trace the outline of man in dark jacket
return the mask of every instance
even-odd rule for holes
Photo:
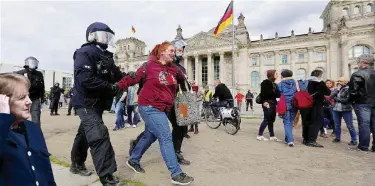
[[[353,73],[350,79],[349,88],[349,102],[354,104],[355,112],[357,116],[359,132],[359,139],[358,150],[365,151],[369,151],[370,139],[370,133],[372,132],[373,134],[372,151],[375,152],[375,126],[370,123],[375,121],[375,78],[374,61],[374,57],[368,54],[364,54],[355,59],[360,69],[357,72]]]
[[[58,112],[58,106],[61,94],[64,92],[64,89],[63,89],[59,87],[59,83],[55,83],[54,87],[51,87],[50,95],[51,105],[51,110],[50,114],[51,116],[55,115],[59,115]]]
[[[248,111],[248,110],[249,104],[251,109],[253,112],[253,100],[254,96],[252,92],[251,94],[251,92],[249,89],[245,97],[246,99],[246,111]]]
[[[74,109],[74,115],[77,115],[76,110],[77,109],[73,108],[72,103],[72,98],[74,94],[73,89],[75,88],[71,88],[67,94],[67,95],[69,99],[68,109],[68,113],[67,116],[70,116],[71,114],[71,110]]]
[[[323,125],[324,120],[323,103],[325,96],[329,96],[331,92],[322,79],[323,71],[319,70],[315,70],[311,73],[311,77],[308,80],[307,90],[309,94],[313,96],[313,104],[312,108],[300,109],[302,119],[303,131],[303,144],[307,146],[314,147],[324,147],[316,142],[318,134],[320,129]]]
[[[230,91],[228,87],[223,83],[222,84],[220,80],[216,80],[215,83],[215,92],[213,96],[213,98],[218,98],[219,100],[218,102],[212,103],[212,106],[215,107],[225,107],[228,103],[232,108],[234,105],[234,103],[233,96]],[[219,117],[219,114],[217,109],[215,109],[213,110],[216,117]]]
[[[45,88],[43,74],[39,71],[37,71],[38,65],[39,65],[39,61],[34,57],[29,57],[24,60],[26,61],[25,62],[24,69],[16,72],[17,73],[26,76],[29,80],[31,85],[29,91],[29,96],[32,102],[31,109],[31,118],[33,122],[39,125],[41,124],[40,120],[41,112],[41,104],[45,102]]]
[[[117,166],[115,158],[115,154],[109,138],[108,128],[103,123],[102,115],[104,110],[109,110],[114,96],[119,92],[119,88],[113,85],[123,77],[122,73],[114,63],[113,54],[107,50],[108,45],[114,45],[113,41],[114,33],[107,25],[99,22],[95,22],[88,27],[86,31],[86,39],[87,43],[83,44],[81,48],[75,51],[73,56],[74,62],[74,86],[73,105],[81,121],[77,134],[75,138],[71,153],[71,157],[72,165],[70,171],[75,174],[79,174],[83,176],[88,176],[92,173],[85,168],[85,163],[89,146],[94,166],[101,182],[105,186],[116,186],[121,185],[118,180],[114,177],[113,173],[117,171]]]

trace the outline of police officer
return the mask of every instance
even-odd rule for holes
[[[38,65],[39,65],[39,61],[34,57],[31,56],[27,58],[26,57],[25,62],[24,69],[16,72],[17,73],[23,75],[29,79],[31,85],[29,91],[29,96],[32,102],[31,109],[31,118],[33,122],[39,125],[41,124],[40,120],[41,112],[41,104],[45,102],[45,88],[43,74],[39,71],[37,71]]]
[[[71,153],[71,159],[72,163],[70,171],[75,174],[79,174],[83,176],[88,176],[92,173],[86,169],[85,164],[87,156],[87,151],[89,147],[92,157],[94,166],[97,173],[103,186],[117,186],[121,185],[117,179],[112,174],[117,171],[117,165],[115,159],[115,153],[111,144],[107,127],[103,124],[102,115],[104,110],[109,110],[113,98],[120,90],[113,84],[120,80],[123,76],[118,67],[114,65],[113,54],[106,50],[109,44],[113,46],[114,33],[105,23],[96,22],[89,25],[86,31],[86,39],[87,43],[83,44],[80,49],[76,50],[73,56],[74,62],[74,86],[73,105],[81,121],[77,134],[75,138]]]
[[[58,114],[59,102],[62,93],[63,95],[64,91],[65,90],[59,87],[59,83],[55,83],[53,87],[51,87],[50,94],[51,105],[50,114],[51,116],[56,115],[60,115]]]

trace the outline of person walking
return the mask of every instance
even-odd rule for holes
[[[146,171],[140,166],[140,161],[143,155],[152,144],[158,139],[161,153],[167,167],[171,174],[171,182],[174,184],[183,185],[187,185],[193,182],[193,178],[182,172],[181,168],[178,162],[175,149],[173,148],[172,135],[169,127],[168,116],[174,104],[174,99],[176,95],[178,83],[183,85],[186,80],[185,75],[179,67],[173,63],[175,55],[175,48],[172,43],[164,42],[155,46],[151,53],[144,72],[143,67],[139,68],[134,75],[125,76],[117,85],[120,89],[125,90],[129,87],[139,83],[143,78],[144,73],[147,75],[144,80],[142,88],[139,94],[139,109],[141,116],[145,123],[145,131],[130,153],[131,153],[129,160],[126,163],[131,169],[137,173],[143,173]]]
[[[249,92],[247,92],[245,97],[246,99],[246,110],[247,112],[250,104],[250,110],[251,108],[252,112],[254,111],[253,108],[253,99],[254,97],[253,92],[252,94],[250,90],[247,91]]]
[[[261,87],[260,98],[261,99],[264,118],[261,124],[260,125],[257,140],[261,141],[265,141],[270,140],[264,137],[263,135],[265,128],[268,127],[270,138],[273,141],[281,141],[275,136],[274,129],[274,124],[276,117],[276,108],[277,102],[276,98],[280,97],[280,92],[278,87],[275,83],[278,77],[278,73],[274,70],[268,70],[267,73],[267,79],[266,79],[261,83]]]

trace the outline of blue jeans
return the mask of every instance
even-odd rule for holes
[[[114,98],[111,106],[111,112],[115,112],[116,102]]]
[[[346,111],[342,112],[338,111],[333,111],[333,117],[335,124],[335,131],[336,139],[340,140],[341,138],[341,122],[342,118],[343,118],[349,131],[351,138],[351,142],[356,143],[357,143],[357,136],[355,128],[353,124],[353,116],[351,111]]]
[[[142,117],[145,123],[145,129],[144,134],[139,141],[132,152],[130,159],[130,161],[134,162],[139,164],[141,158],[147,149],[158,139],[161,153],[163,158],[172,177],[176,176],[182,173],[182,171],[178,163],[172,141],[172,137],[167,116],[165,113],[153,107],[149,106],[139,106],[139,110]]]
[[[369,148],[370,140],[370,132],[374,133],[373,134],[373,147],[375,147],[375,125],[370,125],[370,121],[375,121],[375,109],[370,107],[372,106],[368,104],[359,104],[355,105],[355,112],[357,116],[359,133],[359,143],[358,148],[363,149],[367,149]]]
[[[127,122],[131,125],[137,125],[140,121],[140,117],[137,111],[136,110],[136,109],[138,105],[128,105],[127,108],[128,120]],[[132,118],[132,113],[134,113],[134,118]]]
[[[115,111],[116,115],[116,128],[119,129],[124,127],[125,120],[124,119],[124,103],[120,101],[118,101],[118,104],[117,102]]]
[[[282,117],[283,119],[285,135],[285,143],[294,142],[293,131],[293,123],[296,117],[297,111],[297,110],[293,108],[293,109],[288,110]]]

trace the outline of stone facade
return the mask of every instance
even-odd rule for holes
[[[285,69],[291,69],[297,79],[304,79],[315,69],[320,69],[324,71],[324,78],[337,79],[342,76],[349,76],[357,67],[353,62],[354,58],[363,53],[375,54],[375,1],[364,0],[366,1],[330,1],[321,15],[324,24],[322,32],[314,32],[309,28],[307,34],[295,35],[292,29],[290,36],[279,37],[277,31],[274,38],[266,39],[261,35],[260,40],[251,41],[244,21],[245,17],[241,14],[238,18],[238,24],[234,26],[235,32],[234,59],[235,87],[232,86],[232,26],[227,27],[217,38],[213,35],[214,28],[206,32],[200,32],[189,38],[183,38],[181,26],[178,27],[176,38],[185,40],[188,44],[185,50],[184,65],[187,69],[189,78],[195,80],[200,85],[206,84],[213,88],[214,79],[219,79],[230,87],[242,91],[250,90],[258,92],[261,81],[266,78],[266,71],[272,69],[280,70]],[[117,50],[116,54],[118,63],[127,71],[135,70],[148,59],[144,52],[131,55],[134,51]],[[145,48],[144,42],[130,38],[117,42],[118,46],[134,42],[130,46]]]

